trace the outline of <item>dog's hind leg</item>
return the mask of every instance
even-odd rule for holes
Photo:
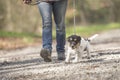
[[[87,59],[90,59],[90,45],[88,45],[87,48]]]

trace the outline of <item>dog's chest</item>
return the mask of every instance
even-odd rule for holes
[[[68,47],[68,53],[75,53],[76,51],[76,49],[72,49],[71,47]]]

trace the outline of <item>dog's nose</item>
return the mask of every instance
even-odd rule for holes
[[[76,48],[75,47],[75,45],[74,41],[71,45],[72,49]]]

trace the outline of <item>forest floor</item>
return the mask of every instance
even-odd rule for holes
[[[91,59],[89,59],[89,60],[85,58],[86,55],[84,53],[84,58],[78,63],[74,64],[73,63],[67,64],[64,63],[64,61],[58,61],[56,57],[57,56],[56,53],[55,47],[56,43],[53,44],[52,62],[48,63],[44,62],[42,58],[39,55],[41,47],[41,45],[37,45],[21,48],[9,50],[0,50],[0,80],[120,80],[120,29],[116,29],[118,30],[113,30],[101,33],[100,33],[98,37],[94,39],[91,43],[92,48],[91,55]]]

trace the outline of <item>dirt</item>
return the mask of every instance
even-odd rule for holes
[[[0,50],[0,80],[120,80],[120,38],[120,33],[119,35],[120,29],[118,29],[116,30],[109,31],[99,34],[99,36],[91,42],[92,51],[91,52],[91,59],[87,59],[86,56],[86,54],[84,54],[83,58],[80,62],[75,64],[71,63],[69,64],[65,64],[64,61],[58,61],[56,57],[57,57],[57,55],[55,49],[55,44],[53,45],[52,62],[48,63],[44,62],[42,58],[39,55],[39,51],[40,53],[41,46],[28,47],[14,50]]]

